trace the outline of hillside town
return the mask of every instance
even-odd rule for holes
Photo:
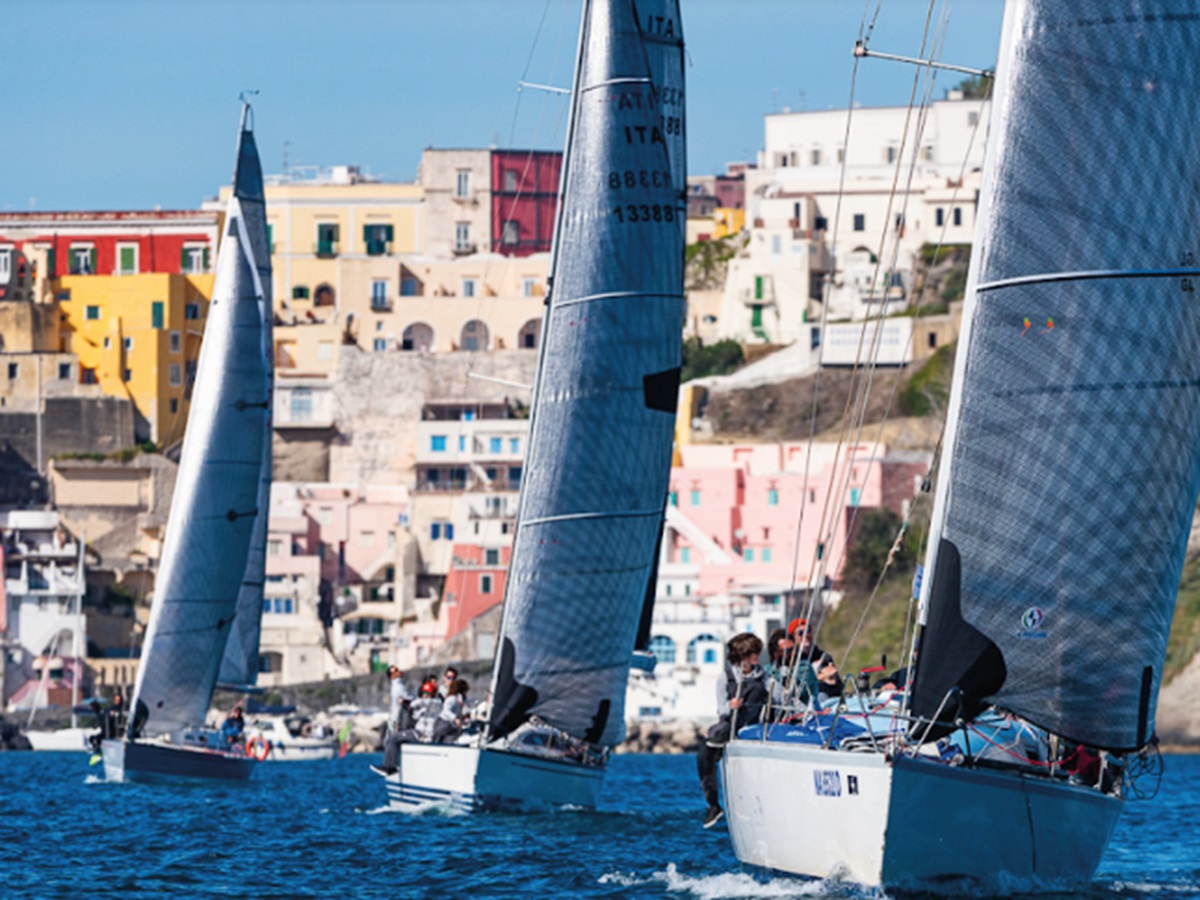
[[[537,364],[562,155],[548,150],[426,149],[413,183],[382,182],[356,166],[294,167],[265,179],[274,294],[273,467],[259,683],[269,690],[456,661],[492,659],[523,470],[531,385]],[[856,109],[854,143],[845,147],[845,110],[767,114],[758,157],[688,179],[689,283],[684,337],[697,348],[736,343],[748,364],[734,373],[689,380],[681,389],[651,643],[658,666],[632,679],[626,715],[653,720],[707,716],[724,641],[739,630],[769,634],[809,600],[837,604],[843,565],[860,511],[886,509],[904,518],[933,459],[929,444],[861,434],[847,441],[772,441],[724,431],[708,414],[722,394],[855,366],[868,344],[881,367],[916,366],[958,337],[956,292],[925,298],[917,275],[930,247],[970,249],[989,104],[953,91],[932,105],[918,144],[903,107]],[[10,714],[69,705],[72,697],[127,693],[134,683],[208,311],[229,185],[191,210],[0,212],[0,624],[2,705]],[[911,181],[896,190],[892,175],[899,157],[913,160]]]

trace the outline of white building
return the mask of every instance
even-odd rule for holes
[[[731,264],[721,322],[722,336],[780,343],[812,338],[804,324],[814,317],[859,319],[877,312],[880,301],[900,307],[908,300],[914,254],[926,243],[964,244],[972,240],[989,110],[987,101],[961,99],[952,92],[951,98],[932,103],[923,117],[905,107],[854,108],[847,142],[847,110],[787,112],[765,116],[765,140],[756,169],[746,170],[746,206],[750,240],[743,257]],[[831,309],[822,311],[826,275],[833,275]]]

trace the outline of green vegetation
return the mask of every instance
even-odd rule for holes
[[[53,459],[68,460],[81,460],[129,462],[142,453],[152,454],[160,452],[160,448],[151,440],[140,442],[133,447],[129,447],[108,453],[93,451],[64,452],[54,455]]]
[[[940,264],[955,257],[963,248],[958,245],[938,245],[927,242],[920,249],[920,258],[925,265]]]
[[[855,674],[863,667],[879,665],[886,654],[888,670],[893,670],[901,666],[904,653],[905,626],[912,606],[910,578],[889,577],[876,595],[863,623],[862,629],[846,657],[842,658],[867,605],[871,592],[847,590],[839,606],[828,614],[820,629],[817,642],[835,657],[843,675]]]
[[[952,89],[961,91],[965,99],[986,99],[990,97],[992,86],[992,78],[980,75],[968,77],[961,81]]]
[[[740,234],[685,245],[685,281],[688,289],[714,289],[723,285],[728,263],[744,245],[745,240]]]
[[[900,411],[907,416],[928,416],[934,412],[943,410],[948,400],[955,353],[955,344],[949,344],[939,349],[925,363],[918,372],[911,377],[900,392],[899,401]]]
[[[879,579],[902,523],[901,517],[887,508],[859,509],[853,542],[847,552],[842,572],[843,583],[846,588],[869,592]],[[906,533],[899,551],[891,563],[890,574],[899,575],[913,571],[919,551],[919,535],[910,529]]]
[[[1200,651],[1200,557],[1188,560],[1184,567],[1167,649],[1167,654],[1164,669],[1164,682],[1168,681],[1184,669]]]
[[[943,301],[949,302],[962,299],[964,295],[967,275],[964,267],[955,267],[942,281],[940,296]]]
[[[697,336],[685,340],[683,347],[683,366],[681,380],[685,382],[699,377],[727,374],[737,369],[744,361],[743,347],[736,341],[727,338],[706,347]]]

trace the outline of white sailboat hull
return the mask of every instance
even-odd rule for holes
[[[596,807],[605,771],[604,767],[583,765],[577,762],[459,744],[413,744],[402,745],[398,772],[385,778],[389,803],[392,809],[409,812],[432,806],[445,806],[460,812],[487,810],[569,806],[590,809]]]
[[[901,887],[958,877],[991,883],[1000,878],[1077,882],[1092,878],[1122,809],[1122,801],[1092,789],[1014,772],[953,767],[925,760],[904,758],[888,761],[882,754],[841,752],[791,744],[736,740],[728,745],[721,766],[725,811],[736,856],[743,862],[792,873],[817,877],[842,876],[867,886]]]
[[[29,741],[32,749],[36,751],[65,751],[84,752],[90,749],[88,740],[91,735],[96,733],[96,729],[74,727],[50,731],[29,731],[24,734]]]
[[[242,754],[155,741],[104,740],[102,744],[102,755],[106,780],[112,782],[151,782],[167,780],[190,779],[246,781],[253,772],[256,760]]]

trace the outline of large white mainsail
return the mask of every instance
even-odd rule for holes
[[[261,530],[265,528],[265,488],[269,483],[269,463],[272,362],[270,265],[261,168],[246,105],[240,124],[236,168],[217,261],[216,275],[154,600],[134,695],[134,720],[146,735],[163,735],[204,722],[228,638],[242,611],[238,603],[244,582],[261,577],[262,563],[250,560],[252,544],[262,554]]]
[[[585,4],[552,263],[552,280],[532,409],[530,436],[492,689],[491,735],[502,736],[533,716],[591,743],[616,744],[624,735],[623,703],[631,656],[656,555],[667,490],[680,369],[684,310],[685,162],[682,34],[678,0],[590,0]]]
[[[1200,308],[1193,287],[1200,248],[1200,160],[1191,137],[1200,125],[1200,3],[1148,0],[1134,4],[1021,0],[1010,4],[994,104],[992,168],[982,190],[977,241],[952,394],[945,463],[940,475],[925,588],[926,626],[918,662],[913,711],[922,716],[971,714],[990,701],[1069,739],[1112,750],[1136,750],[1150,738],[1169,629],[1200,479]]]

